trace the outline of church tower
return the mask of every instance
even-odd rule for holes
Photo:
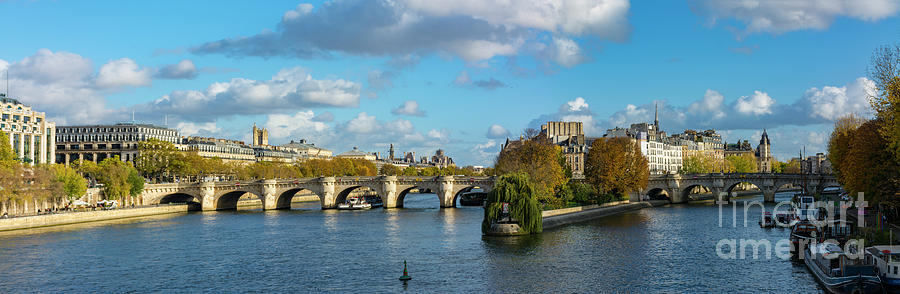
[[[268,133],[267,129],[263,128],[257,128],[255,122],[252,129],[252,139],[251,146],[268,146]]]
[[[764,129],[757,147],[756,154],[758,166],[758,172],[763,173],[772,173],[772,165],[774,164],[775,160],[771,153],[771,144],[766,130]]]
[[[391,145],[390,143],[389,156],[389,161],[393,162],[395,154],[394,148],[392,143]]]

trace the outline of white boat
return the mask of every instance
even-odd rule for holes
[[[883,288],[881,279],[875,274],[873,266],[865,264],[862,259],[857,259],[849,258],[837,244],[825,242],[817,244],[804,251],[804,262],[808,268],[822,285],[831,293],[883,293]]]
[[[866,264],[875,265],[875,272],[881,279],[883,284],[887,290],[894,292],[900,290],[900,245],[879,245],[866,248],[865,253]]]
[[[338,205],[338,210],[355,210],[368,209],[372,208],[372,204],[366,201],[365,197],[358,197],[354,196],[352,197],[348,197],[345,202]]]

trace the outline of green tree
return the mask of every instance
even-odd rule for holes
[[[401,172],[400,168],[392,164],[384,164],[380,169],[379,174],[389,176],[396,176],[400,174]]]
[[[10,139],[8,135],[4,132],[0,131],[0,166],[10,167],[17,162],[17,156],[14,151],[10,143]]]
[[[117,155],[103,160],[100,164],[98,164],[97,180],[104,185],[104,194],[107,199],[118,200],[124,200],[126,197],[131,195],[131,184],[128,180],[131,168],[130,164],[121,161]]]
[[[758,171],[758,167],[756,159],[754,155],[749,153],[745,153],[740,155],[730,155],[725,157],[726,163],[726,172],[745,173],[755,173]]]
[[[491,225],[502,217],[502,203],[509,203],[509,213],[510,217],[517,221],[520,227],[520,232],[524,234],[533,234],[542,232],[542,213],[540,205],[536,199],[536,191],[530,182],[528,174],[524,173],[512,173],[500,177],[494,185],[493,189],[488,193],[487,198],[484,217],[482,225],[482,232],[486,233],[490,231]]]
[[[411,167],[407,167],[402,170],[402,175],[405,176],[417,176],[419,175],[418,171],[415,167],[409,166]]]
[[[684,157],[683,162],[681,173],[688,174],[707,173],[711,173],[716,171],[716,163],[714,159],[708,156],[700,154],[693,154]]]
[[[129,185],[129,196],[137,196],[141,194],[144,188],[145,180],[135,168],[128,168],[128,174],[127,181]]]
[[[534,188],[538,201],[547,204],[561,202],[555,196],[555,191],[567,181],[564,172],[564,168],[560,163],[561,149],[538,136],[530,140],[522,140],[512,146],[508,146],[501,151],[494,166],[496,174],[503,174],[524,172],[528,174],[530,181]]]
[[[185,173],[186,165],[183,161],[183,157],[173,143],[156,139],[151,137],[149,140],[138,142],[138,148],[139,154],[135,161],[137,169],[146,177],[151,178],[158,179],[172,172],[181,173]]]
[[[54,164],[49,167],[52,171],[52,173],[56,181],[62,184],[62,189],[66,199],[70,201],[77,199],[85,195],[87,188],[87,180],[74,169],[61,164]]]
[[[585,165],[585,173],[586,179],[600,194],[607,194],[617,199],[625,199],[630,192],[642,190],[649,182],[649,171],[647,159],[641,154],[639,144],[629,138],[599,138],[593,142],[591,149],[586,158]]]

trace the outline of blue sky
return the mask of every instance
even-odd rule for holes
[[[847,113],[869,113],[865,95],[875,90],[864,72],[874,49],[900,39],[898,0],[848,1],[574,1],[552,0],[518,1],[457,1],[410,0],[370,1],[261,2],[205,1],[0,1],[0,29],[6,40],[0,50],[0,71],[10,70],[11,95],[46,113],[61,125],[130,121],[133,111],[138,121],[168,125],[186,134],[248,140],[252,124],[269,128],[272,144],[305,138],[339,153],[358,145],[362,150],[386,153],[388,143],[423,156],[443,147],[459,164],[490,165],[503,140],[547,120],[584,120],[589,135],[599,136],[608,128],[652,120],[653,104],[659,103],[662,129],[675,133],[687,128],[720,130],[727,140],[756,139],[767,127],[778,159],[794,156],[805,146],[808,153],[824,151],[833,120]]]

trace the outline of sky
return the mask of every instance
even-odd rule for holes
[[[546,121],[583,121],[587,136],[602,136],[606,129],[653,121],[654,106],[658,105],[661,129],[673,134],[688,129],[716,129],[729,142],[748,139],[755,145],[764,128],[770,136],[774,155],[781,160],[796,156],[805,148],[808,154],[825,151],[834,120],[849,113],[872,116],[867,97],[877,92],[866,72],[874,49],[900,41],[900,0],[743,1],[509,0],[461,0],[452,2],[431,0],[289,1],[0,1],[0,36],[0,71],[10,87],[0,84],[0,90],[44,113],[59,126],[133,121],[163,125],[179,130],[182,135],[209,136],[249,141],[252,125],[268,128],[271,145],[304,139],[339,153],[355,148],[386,154],[391,143],[399,153],[413,151],[418,156],[432,155],[440,147],[460,165],[491,165],[506,138],[518,138],[526,128],[537,128]]]

